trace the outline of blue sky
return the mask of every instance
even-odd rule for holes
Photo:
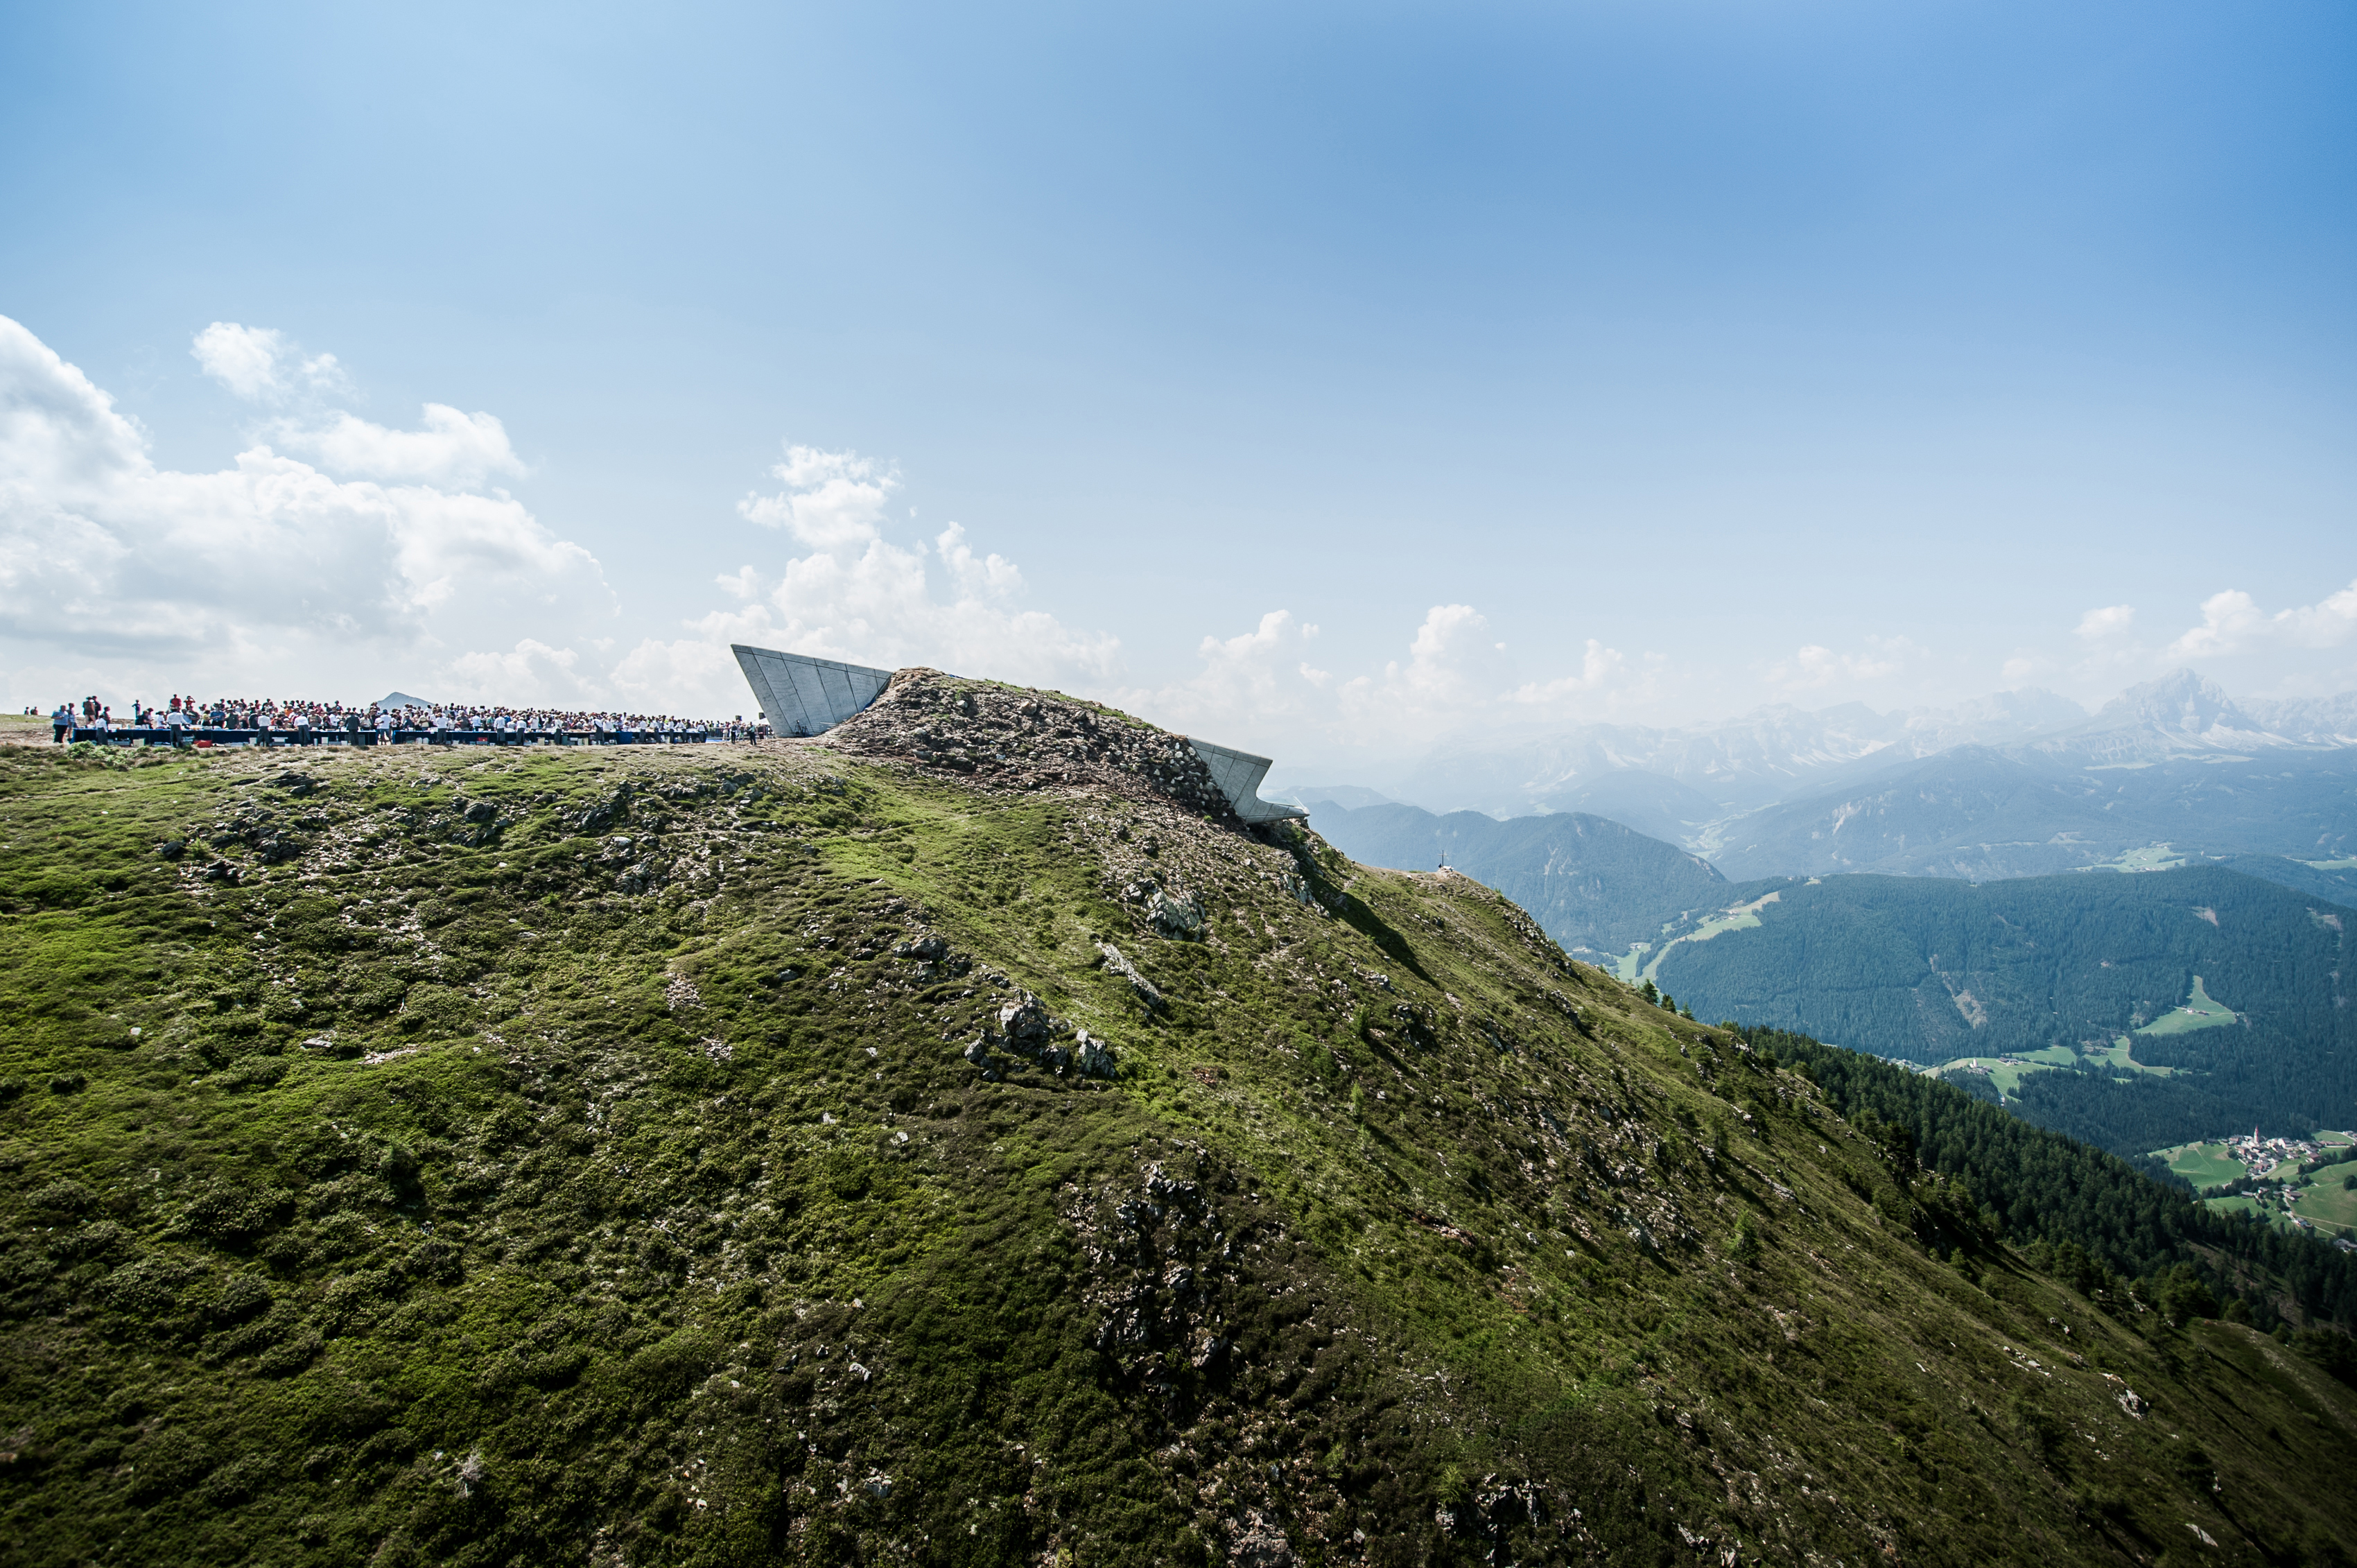
[[[1772,701],[1910,705],[2035,683],[2088,701],[2184,661],[2243,693],[2289,695],[2357,687],[2357,12],[2295,0],[2261,6],[1878,4],[1053,7],[14,6],[0,26],[0,313],[17,325],[0,521],[0,683],[8,701],[328,684],[703,711],[742,704],[718,650],[734,635],[882,663],[919,660],[1093,692],[1184,727],[1342,757],[1463,729],[1704,719]],[[43,465],[68,427],[109,454],[100,481]]]

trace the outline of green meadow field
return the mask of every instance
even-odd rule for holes
[[[2220,1143],[2185,1145],[2157,1153],[2172,1172],[2191,1183],[2198,1191],[2223,1186],[2245,1174],[2243,1165],[2229,1155],[2224,1145]]]
[[[2237,1023],[2238,1015],[2210,998],[2205,992],[2201,976],[2196,975],[2193,979],[2190,996],[2187,1004],[2134,1032],[2141,1036],[2166,1036]]]

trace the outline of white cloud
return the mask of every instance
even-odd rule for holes
[[[874,465],[852,452],[829,452],[808,446],[788,446],[786,461],[772,467],[771,473],[787,487],[776,496],[748,496],[737,506],[741,516],[771,528],[784,527],[803,546],[826,553],[878,539],[888,497],[899,486],[896,476],[877,474]]]
[[[2337,647],[2357,636],[2357,581],[2310,606],[2291,607],[2267,615],[2245,591],[2231,589],[2216,593],[2201,603],[2201,624],[2185,629],[2163,652],[2168,660],[2222,656],[2266,643],[2285,643],[2309,650]]]
[[[190,349],[203,371],[242,400],[274,403],[301,391],[331,392],[343,390],[347,382],[333,354],[306,356],[282,332],[269,328],[251,328],[236,323],[214,322],[196,335]]]
[[[2088,609],[2083,616],[2073,634],[2083,640],[2093,642],[2119,636],[2129,630],[2135,616],[2134,607],[2126,604]]]
[[[2180,659],[2212,656],[2231,652],[2267,623],[2249,595],[2239,590],[2228,590],[2213,595],[2201,605],[2202,624],[2186,630],[2168,648],[2166,657]]]
[[[245,451],[225,470],[198,474],[159,468],[108,396],[18,323],[0,317],[0,635],[24,644],[171,668],[167,685],[184,686],[210,669],[222,681],[233,671],[311,692],[362,644],[424,654],[497,628],[511,638],[522,617],[554,622],[610,603],[596,560],[576,545],[557,538],[512,499],[339,479],[264,446]],[[254,377],[254,334],[240,328],[212,338],[226,374]]]
[[[1532,705],[1551,705],[1567,697],[1601,691],[1625,672],[1626,660],[1623,655],[1595,639],[1587,639],[1580,672],[1547,682],[1526,683],[1512,693],[1515,703]]]
[[[1886,639],[1870,635],[1867,639],[1870,653],[1838,652],[1821,645],[1803,645],[1790,659],[1770,666],[1769,678],[1773,684],[1789,691],[1820,689],[1840,682],[1873,682],[1898,674],[1908,659],[1924,651],[1904,637]]]
[[[501,421],[488,413],[468,413],[447,404],[426,403],[418,431],[394,430],[340,410],[319,411],[317,398],[351,390],[333,354],[306,356],[281,331],[216,321],[196,335],[190,350],[205,372],[242,400],[275,403],[299,398],[310,410],[309,419],[278,418],[262,428],[273,446],[295,453],[339,476],[464,489],[479,488],[494,476],[523,474],[525,467],[513,451]]]
[[[2273,619],[2272,627],[2288,640],[2307,648],[2330,648],[2347,641],[2357,632],[2357,580],[2313,606],[2279,611]]]
[[[1225,639],[1206,635],[1197,647],[1201,667],[1193,675],[1157,689],[1124,691],[1112,694],[1117,705],[1148,715],[1169,727],[1246,746],[1268,744],[1267,736],[1284,730],[1327,722],[1331,716],[1318,695],[1328,678],[1301,657],[1318,628],[1297,622],[1289,611],[1281,608],[1265,612],[1253,629]]]
[[[750,621],[733,621],[718,612],[693,624],[701,635],[667,641],[648,638],[626,653],[612,670],[611,682],[620,705],[630,711],[692,713],[702,716],[750,715],[751,695],[727,645],[734,640],[766,645],[770,624],[758,617]]]
[[[1411,642],[1406,662],[1387,661],[1381,678],[1362,676],[1347,683],[1340,692],[1345,711],[1355,718],[1388,728],[1403,723],[1458,723],[1476,709],[1495,701],[1511,681],[1511,670],[1503,659],[1503,645],[1491,638],[1487,618],[1469,604],[1431,606]]]
[[[464,701],[477,701],[511,706],[594,710],[605,705],[601,684],[584,674],[577,651],[527,638],[505,652],[481,651],[462,654],[448,662],[450,678],[434,696]]]
[[[1016,563],[972,548],[963,527],[952,522],[927,541],[900,545],[884,537],[886,501],[899,481],[853,453],[789,446],[787,460],[771,470],[786,488],[774,496],[748,498],[737,510],[749,521],[785,530],[810,553],[785,561],[773,578],[750,564],[716,580],[737,604],[686,623],[687,638],[643,639],[615,668],[617,688],[650,701],[668,692],[713,712],[737,712],[748,699],[727,644],[741,642],[887,668],[922,664],[1068,689],[1103,689],[1118,674],[1121,645],[1111,634],[1071,628],[1046,612],[1022,607],[1024,582]]]
[[[1589,717],[1632,689],[1650,689],[1649,677],[1635,674],[1622,653],[1589,639],[1578,672],[1544,682],[1521,682],[1486,617],[1472,605],[1431,606],[1409,639],[1405,659],[1387,660],[1379,671],[1340,680],[1303,656],[1319,630],[1281,608],[1265,612],[1252,629],[1229,637],[1206,636],[1198,647],[1200,667],[1192,676],[1156,689],[1115,693],[1118,704],[1178,729],[1300,761],[1314,752],[1362,757],[1407,746],[1421,748],[1445,736]]]
[[[275,444],[310,458],[326,469],[339,474],[392,481],[408,481],[459,489],[478,489],[496,475],[522,475],[526,469],[512,449],[501,421],[488,413],[468,413],[444,403],[425,404],[421,430],[397,431],[339,411],[328,424],[307,428],[285,421],[271,428]]]

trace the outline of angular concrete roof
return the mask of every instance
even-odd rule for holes
[[[742,645],[732,645],[733,651],[774,735],[808,736],[823,733],[868,707],[888,687],[892,671]]]
[[[1307,818],[1309,813],[1302,808],[1268,802],[1257,798],[1257,788],[1272,764],[1272,760],[1189,737],[1189,743],[1204,762],[1212,778],[1240,818],[1250,823]]]

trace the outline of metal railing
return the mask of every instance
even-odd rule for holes
[[[553,745],[558,746],[656,745],[727,743],[732,738],[719,730],[659,731],[528,731],[374,729],[177,726],[88,728],[55,726],[58,741],[125,746],[156,746],[278,747],[317,746],[371,746],[381,745],[509,746]],[[744,743],[759,737],[749,732],[734,739]]]

